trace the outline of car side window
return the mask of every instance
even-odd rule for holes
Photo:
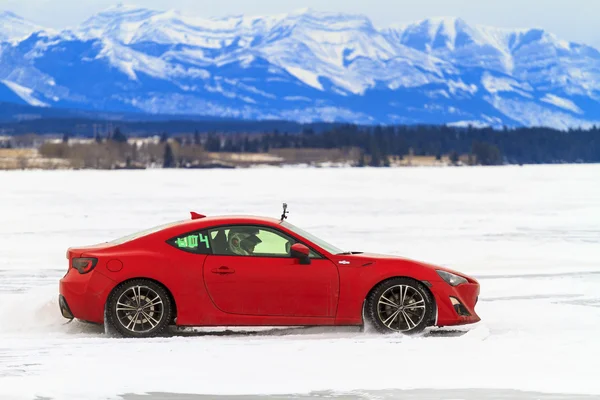
[[[230,255],[264,257],[291,257],[291,246],[298,241],[284,233],[274,229],[258,226],[229,226],[212,229],[208,232],[213,246],[213,254],[218,255]],[[311,250],[310,258],[321,258],[318,254]]]
[[[197,254],[212,254],[212,247],[210,242],[208,233],[205,229],[201,231],[196,231],[183,234],[168,240],[167,243],[180,250]]]

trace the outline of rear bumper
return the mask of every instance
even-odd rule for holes
[[[445,326],[451,326],[471,324],[479,322],[481,319],[474,310],[477,303],[480,290],[479,283],[466,283],[453,287],[443,281],[435,281],[430,288],[434,295],[437,306],[437,320],[435,325],[440,327]]]
[[[67,319],[74,319],[74,317],[72,313],[64,296],[59,294],[59,306],[62,316]]]
[[[75,318],[86,321],[100,324],[104,322],[104,306],[107,298],[110,292],[115,285],[114,281],[96,271],[83,275],[74,269],[70,269],[66,276],[59,281],[59,305],[60,311],[64,318],[71,319]]]

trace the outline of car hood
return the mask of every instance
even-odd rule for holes
[[[404,257],[384,254],[372,253],[354,253],[352,254],[335,256],[339,264],[353,266],[370,266],[374,267],[381,266],[389,267],[389,264],[400,263],[404,266],[410,266],[432,270],[430,271],[440,270],[455,274],[472,280],[473,278],[460,272],[450,268]]]

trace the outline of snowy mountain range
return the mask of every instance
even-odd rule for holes
[[[436,18],[390,27],[376,27],[364,16],[302,10],[290,14],[261,17],[235,16],[217,19],[196,18],[174,11],[165,12],[118,5],[96,15],[75,28],[59,31],[44,29],[9,12],[0,13],[0,101],[44,107],[60,107],[99,111],[140,112],[155,114],[190,114],[251,119],[285,119],[303,122],[324,121],[344,121],[360,123],[443,123],[456,125],[527,126],[549,126],[562,129],[597,124],[600,119],[600,52],[593,47],[564,41],[541,29],[510,30],[469,24],[459,18]]]

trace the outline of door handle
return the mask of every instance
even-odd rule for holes
[[[220,266],[222,267],[212,269],[211,272],[217,274],[224,275],[231,274],[235,273],[235,270],[230,268],[226,266]]]

